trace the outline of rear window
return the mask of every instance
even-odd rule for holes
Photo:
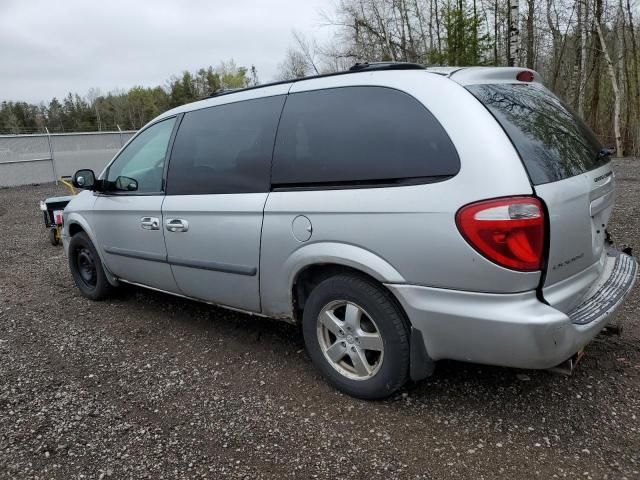
[[[390,88],[361,86],[363,87],[345,87],[290,94],[286,102],[278,130],[273,164],[272,181],[274,186],[366,185],[392,183],[431,181],[455,175],[459,171],[460,163],[456,150],[444,129],[431,113],[420,103],[408,94]]]
[[[471,85],[466,88],[487,107],[504,129],[515,146],[534,185],[553,182],[577,175],[596,168],[608,162],[608,158],[599,158],[599,153],[602,147],[592,131],[585,125],[583,121],[546,88],[537,84],[495,84],[491,85]]]

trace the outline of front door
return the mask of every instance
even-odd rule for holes
[[[174,142],[167,177],[167,193],[162,210],[168,259],[178,286],[185,295],[219,304],[256,312],[260,312],[259,278],[260,246],[263,212],[270,186],[270,166],[278,119],[284,102],[283,95],[219,105],[186,113],[182,120]]]
[[[162,225],[163,173],[169,142],[175,123],[175,117],[154,124],[137,135],[111,164],[105,174],[112,187],[109,191],[97,194],[91,220],[98,244],[103,254],[107,268],[118,277],[124,280],[172,292],[178,292],[167,258]],[[132,181],[137,185],[137,190],[129,191]]]

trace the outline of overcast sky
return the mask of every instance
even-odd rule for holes
[[[292,29],[323,39],[332,33],[321,25],[320,10],[331,12],[331,0],[57,0],[0,0],[0,100],[49,101],[53,96],[62,97],[70,91],[85,95],[91,87],[99,88],[103,93],[118,88],[127,89],[135,85],[151,86],[162,85],[172,75],[218,63],[233,58],[238,66],[256,65],[261,82],[272,80],[288,46],[292,44]]]

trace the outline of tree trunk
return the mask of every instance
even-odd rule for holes
[[[624,100],[625,110],[625,119],[622,128],[622,141],[624,146],[628,145],[629,133],[631,122],[631,115],[632,105],[631,98],[632,90],[630,82],[630,75],[626,52],[627,52],[626,23],[625,14],[622,0],[619,0],[619,6],[617,15],[618,35],[617,62],[617,73],[620,84],[620,95],[622,100]]]
[[[577,109],[580,85],[581,69],[581,51],[583,4],[582,0],[576,1],[577,7],[577,22],[575,32],[575,36],[576,38],[574,46],[575,56],[573,67],[571,99],[572,99],[572,106]]]
[[[429,39],[427,39],[424,28],[424,17],[418,5],[418,1],[414,0],[415,15],[416,15],[418,21],[418,25],[420,29],[420,33],[424,47],[424,51],[422,57],[422,63],[427,64],[427,56],[429,52],[433,47],[432,31],[431,14],[432,0],[430,0],[429,9]]]
[[[393,19],[395,23],[396,29],[399,33],[400,39],[400,53],[402,60],[406,62],[409,61],[409,49],[407,39],[407,35],[403,11],[403,6],[404,0],[400,0],[398,6],[394,0],[393,2],[392,9],[393,15]],[[399,11],[399,19],[396,13],[396,6]]]
[[[439,15],[438,0],[434,0],[435,12],[436,30],[437,40],[438,54],[439,58],[441,58],[442,52],[441,31],[440,33],[440,20]]]
[[[383,39],[385,45],[387,49],[387,52],[391,61],[396,61],[397,57],[393,48],[391,44],[389,34],[384,24],[385,20],[380,13],[375,3],[376,2],[372,2],[373,11],[376,17],[376,20],[380,29]]]
[[[640,125],[638,125],[638,114],[637,110],[640,93],[640,78],[638,72],[638,51],[632,12],[630,2],[630,0],[627,0],[626,4],[629,22],[629,29],[631,42],[632,56],[632,74],[632,84],[635,88],[635,92],[634,101],[628,100],[635,107],[634,111],[635,115],[631,129],[631,135],[633,139],[633,154],[637,156],[638,152],[637,147],[638,137],[640,137]]]
[[[499,32],[498,23],[498,0],[495,0],[494,3],[494,65],[498,67],[498,36]]]
[[[402,8],[402,12],[404,17],[404,24],[406,24],[409,47],[408,49],[409,53],[409,57],[410,61],[415,62],[418,60],[417,50],[415,45],[414,36],[409,18],[407,5],[406,0],[402,0],[401,4]]]
[[[588,122],[592,129],[597,129],[598,125],[599,102],[600,94],[601,60],[601,49],[599,46],[598,34],[596,24],[601,21],[602,11],[602,0],[595,0],[594,7],[594,15],[592,27],[591,49],[593,53],[592,58],[592,64],[591,75],[593,79],[593,83],[591,91],[591,103],[588,116]]]
[[[100,131],[102,130],[102,126],[101,117],[99,109],[97,102],[96,101],[94,109],[95,107],[96,116],[98,127],[98,131]]]
[[[433,33],[434,29],[433,27],[434,5],[434,0],[430,0],[429,5],[429,26],[428,24],[429,32],[429,50],[433,51],[434,49],[434,37]],[[417,7],[417,0],[416,1],[416,9]]]
[[[508,66],[513,66],[512,60],[511,47],[511,30],[512,26],[511,9],[511,0],[507,0],[507,17],[506,28],[505,49],[506,61]]]
[[[634,72],[634,80],[636,84],[636,93],[640,94],[640,78],[638,75],[638,50],[635,33],[635,29],[633,21],[633,17],[631,8],[630,4],[630,0],[627,0],[626,4],[628,13],[629,21],[629,28],[631,39],[632,45],[632,49]]]
[[[519,48],[519,0],[508,0],[509,15],[508,16],[508,47],[507,52],[509,53],[508,58],[508,66],[515,66],[516,60],[518,54]]]
[[[527,28],[526,59],[526,67],[530,69],[535,69],[534,44],[534,12],[535,0],[527,0],[527,5],[528,9],[527,13],[526,30]]]
[[[552,14],[552,9],[555,5],[553,0],[547,0],[547,23],[552,35],[552,42],[553,61],[552,76],[550,85],[551,91],[556,91],[558,77],[560,68],[561,42],[561,36],[559,28],[556,22],[553,21]]]
[[[586,0],[583,3],[583,18],[581,23],[580,44],[580,73],[578,91],[577,107],[579,115],[584,119],[585,93],[587,81],[587,49],[588,31],[587,27],[589,16],[589,8],[590,2]]]
[[[463,12],[463,0],[456,0],[455,33],[454,37],[455,39],[454,56],[453,65],[461,65],[465,62],[460,61],[462,60],[463,40],[462,35],[464,26],[462,18]],[[448,49],[452,49],[450,45],[448,45]]]
[[[476,0],[473,0],[473,50],[472,54],[473,58],[472,65],[479,63],[478,27],[477,5]]]
[[[620,125],[620,113],[621,105],[620,92],[616,76],[615,67],[608,51],[600,22],[596,20],[596,27],[602,50],[606,63],[608,72],[611,82],[614,98],[614,131],[617,154],[617,156],[624,156]]]

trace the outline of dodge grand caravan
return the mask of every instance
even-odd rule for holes
[[[612,248],[606,230],[614,202],[614,179],[607,151],[578,117],[540,83],[537,72],[519,68],[426,69],[412,64],[358,64],[349,71],[223,93],[164,113],[140,130],[97,177],[91,170],[76,171],[74,183],[85,190],[65,208],[63,241],[75,282],[83,295],[98,301],[123,282],[273,318],[300,323],[311,360],[335,387],[364,399],[390,395],[409,379],[418,380],[428,376],[439,358],[531,369],[547,369],[570,359],[607,325],[634,283],[637,265],[633,258]]]

